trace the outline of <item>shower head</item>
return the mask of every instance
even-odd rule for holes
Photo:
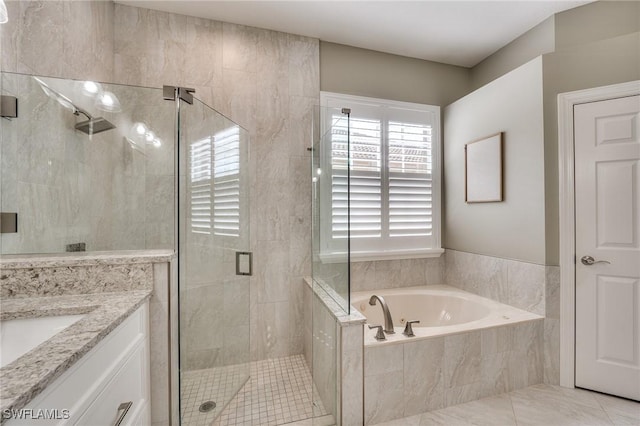
[[[91,118],[87,120],[76,124],[75,129],[80,131],[89,135],[95,134],[115,128],[116,126],[111,123],[105,119],[101,117]]]
[[[36,77],[33,77],[41,87],[47,96],[54,99],[64,107],[70,110],[74,115],[78,116],[81,114],[85,116],[87,120],[76,124],[75,129],[87,134],[91,136],[92,135],[115,128],[117,127],[102,117],[95,118],[85,110],[77,106],[67,97],[51,88],[42,80]]]

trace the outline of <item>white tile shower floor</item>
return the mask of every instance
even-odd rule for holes
[[[246,365],[241,365],[184,372],[182,377],[181,394],[182,424],[186,426],[231,426],[242,425],[263,426],[282,425],[326,414],[320,402],[316,401],[315,411],[312,402],[312,381],[310,371],[302,355],[252,362],[250,366],[250,378],[226,407],[221,406],[236,392],[246,378]],[[200,404],[209,400],[216,402],[220,405],[208,413],[200,413],[199,408]]]
[[[482,399],[414,416],[377,424],[376,426],[472,426],[597,426],[602,425],[613,426],[640,425],[640,403],[580,389],[571,389],[541,384],[496,396]]]

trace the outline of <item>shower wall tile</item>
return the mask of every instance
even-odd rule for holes
[[[289,65],[290,74],[289,87],[290,95],[315,98],[318,96],[320,67],[319,64],[319,40],[291,34],[288,35]]]
[[[258,303],[281,302],[289,300],[289,244],[285,241],[258,241],[256,248],[256,252],[261,254],[256,260],[255,270],[258,286]]]
[[[313,299],[311,287],[304,282],[302,286],[303,288],[303,327],[304,331],[303,338],[303,353],[308,367],[311,368],[312,362],[312,347],[313,333],[312,310],[312,305]]]
[[[64,1],[22,1],[20,5],[20,21],[18,33],[18,58],[16,71],[22,73],[61,77],[65,68],[63,63],[60,59],[64,57]]]
[[[290,235],[298,237],[292,238],[289,247],[289,266],[291,274],[299,278],[311,275],[311,237],[309,231],[311,228],[311,212],[303,216],[290,216]]]
[[[6,6],[9,18],[8,22],[0,26],[0,71],[14,72],[17,71],[17,49],[21,18],[19,20],[21,8],[20,2],[16,1],[5,1]]]
[[[180,311],[183,326],[189,331],[182,334],[182,354],[188,357],[188,352],[205,350],[218,349],[222,346],[224,322],[223,317],[218,310],[213,307],[224,307],[224,286],[220,284],[210,284],[183,290],[182,305]],[[186,369],[192,369],[188,365]]]
[[[68,78],[111,81],[113,74],[113,42],[114,38],[113,17],[114,3],[107,1],[77,2],[53,1],[6,1],[10,18],[9,22],[1,27],[3,52],[2,69],[4,71]]]
[[[64,2],[63,9],[63,35],[64,45],[63,66],[64,64],[63,75],[67,78],[86,79],[90,78],[99,81],[111,81],[113,75],[114,25],[114,4],[105,0],[96,2]]]
[[[256,28],[228,23],[223,23],[223,49],[222,64],[225,69],[253,72],[257,72],[256,64],[257,62],[257,42],[258,34],[261,30]]]
[[[220,87],[220,83],[218,79],[222,74],[222,55],[223,49],[222,38],[223,24],[220,22],[194,17],[186,17],[186,28],[185,43],[186,47],[183,68],[189,71],[188,82],[183,83],[200,88]],[[202,96],[202,90],[196,90],[197,97],[209,105],[212,104]]]
[[[256,335],[251,337],[251,344],[254,345],[257,352],[254,356],[260,356],[260,359],[264,359],[281,357],[287,355],[289,351],[289,331],[290,327],[289,316],[289,301],[282,302],[258,303],[256,315],[258,327],[257,326]]]
[[[289,338],[290,344],[289,353],[304,354],[304,339],[306,327],[305,324],[305,310],[309,309],[310,305],[305,305],[305,296],[304,291],[307,286],[303,278],[292,276],[289,280],[289,294],[288,298],[289,302],[289,320],[291,324],[289,331]]]
[[[289,149],[289,155],[299,157],[307,157],[303,164],[306,170],[310,168],[310,162],[311,152],[307,149],[312,146],[312,140],[314,120],[313,119],[314,108],[318,105],[318,97],[305,97],[292,95],[290,90],[289,103],[290,144]],[[311,194],[307,197],[311,200]]]

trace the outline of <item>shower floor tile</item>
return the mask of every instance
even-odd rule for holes
[[[181,424],[188,426],[210,426],[215,418],[224,408],[224,404],[231,399],[234,395],[247,381],[249,369],[245,363],[223,367],[182,372],[181,389]],[[200,405],[207,401],[213,401],[217,404],[216,408],[207,412],[199,412]]]
[[[198,408],[201,403],[211,399],[222,404],[241,386],[240,378],[246,378],[246,366],[235,366],[187,372],[183,376],[181,397],[182,415],[182,424],[186,426],[234,426],[239,425],[268,426],[283,425],[288,423],[297,422],[316,416],[322,416],[327,414],[324,407],[316,405],[315,410],[312,401],[312,380],[310,372],[302,355],[252,362],[250,366],[251,377],[226,407],[219,407],[207,413],[199,413]],[[213,420],[220,413],[219,418]]]

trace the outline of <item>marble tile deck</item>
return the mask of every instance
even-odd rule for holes
[[[463,426],[586,426],[606,425],[611,426],[640,425],[640,403],[580,389],[571,389],[541,384],[515,391],[442,409],[378,424],[378,426],[428,426],[432,425]]]

